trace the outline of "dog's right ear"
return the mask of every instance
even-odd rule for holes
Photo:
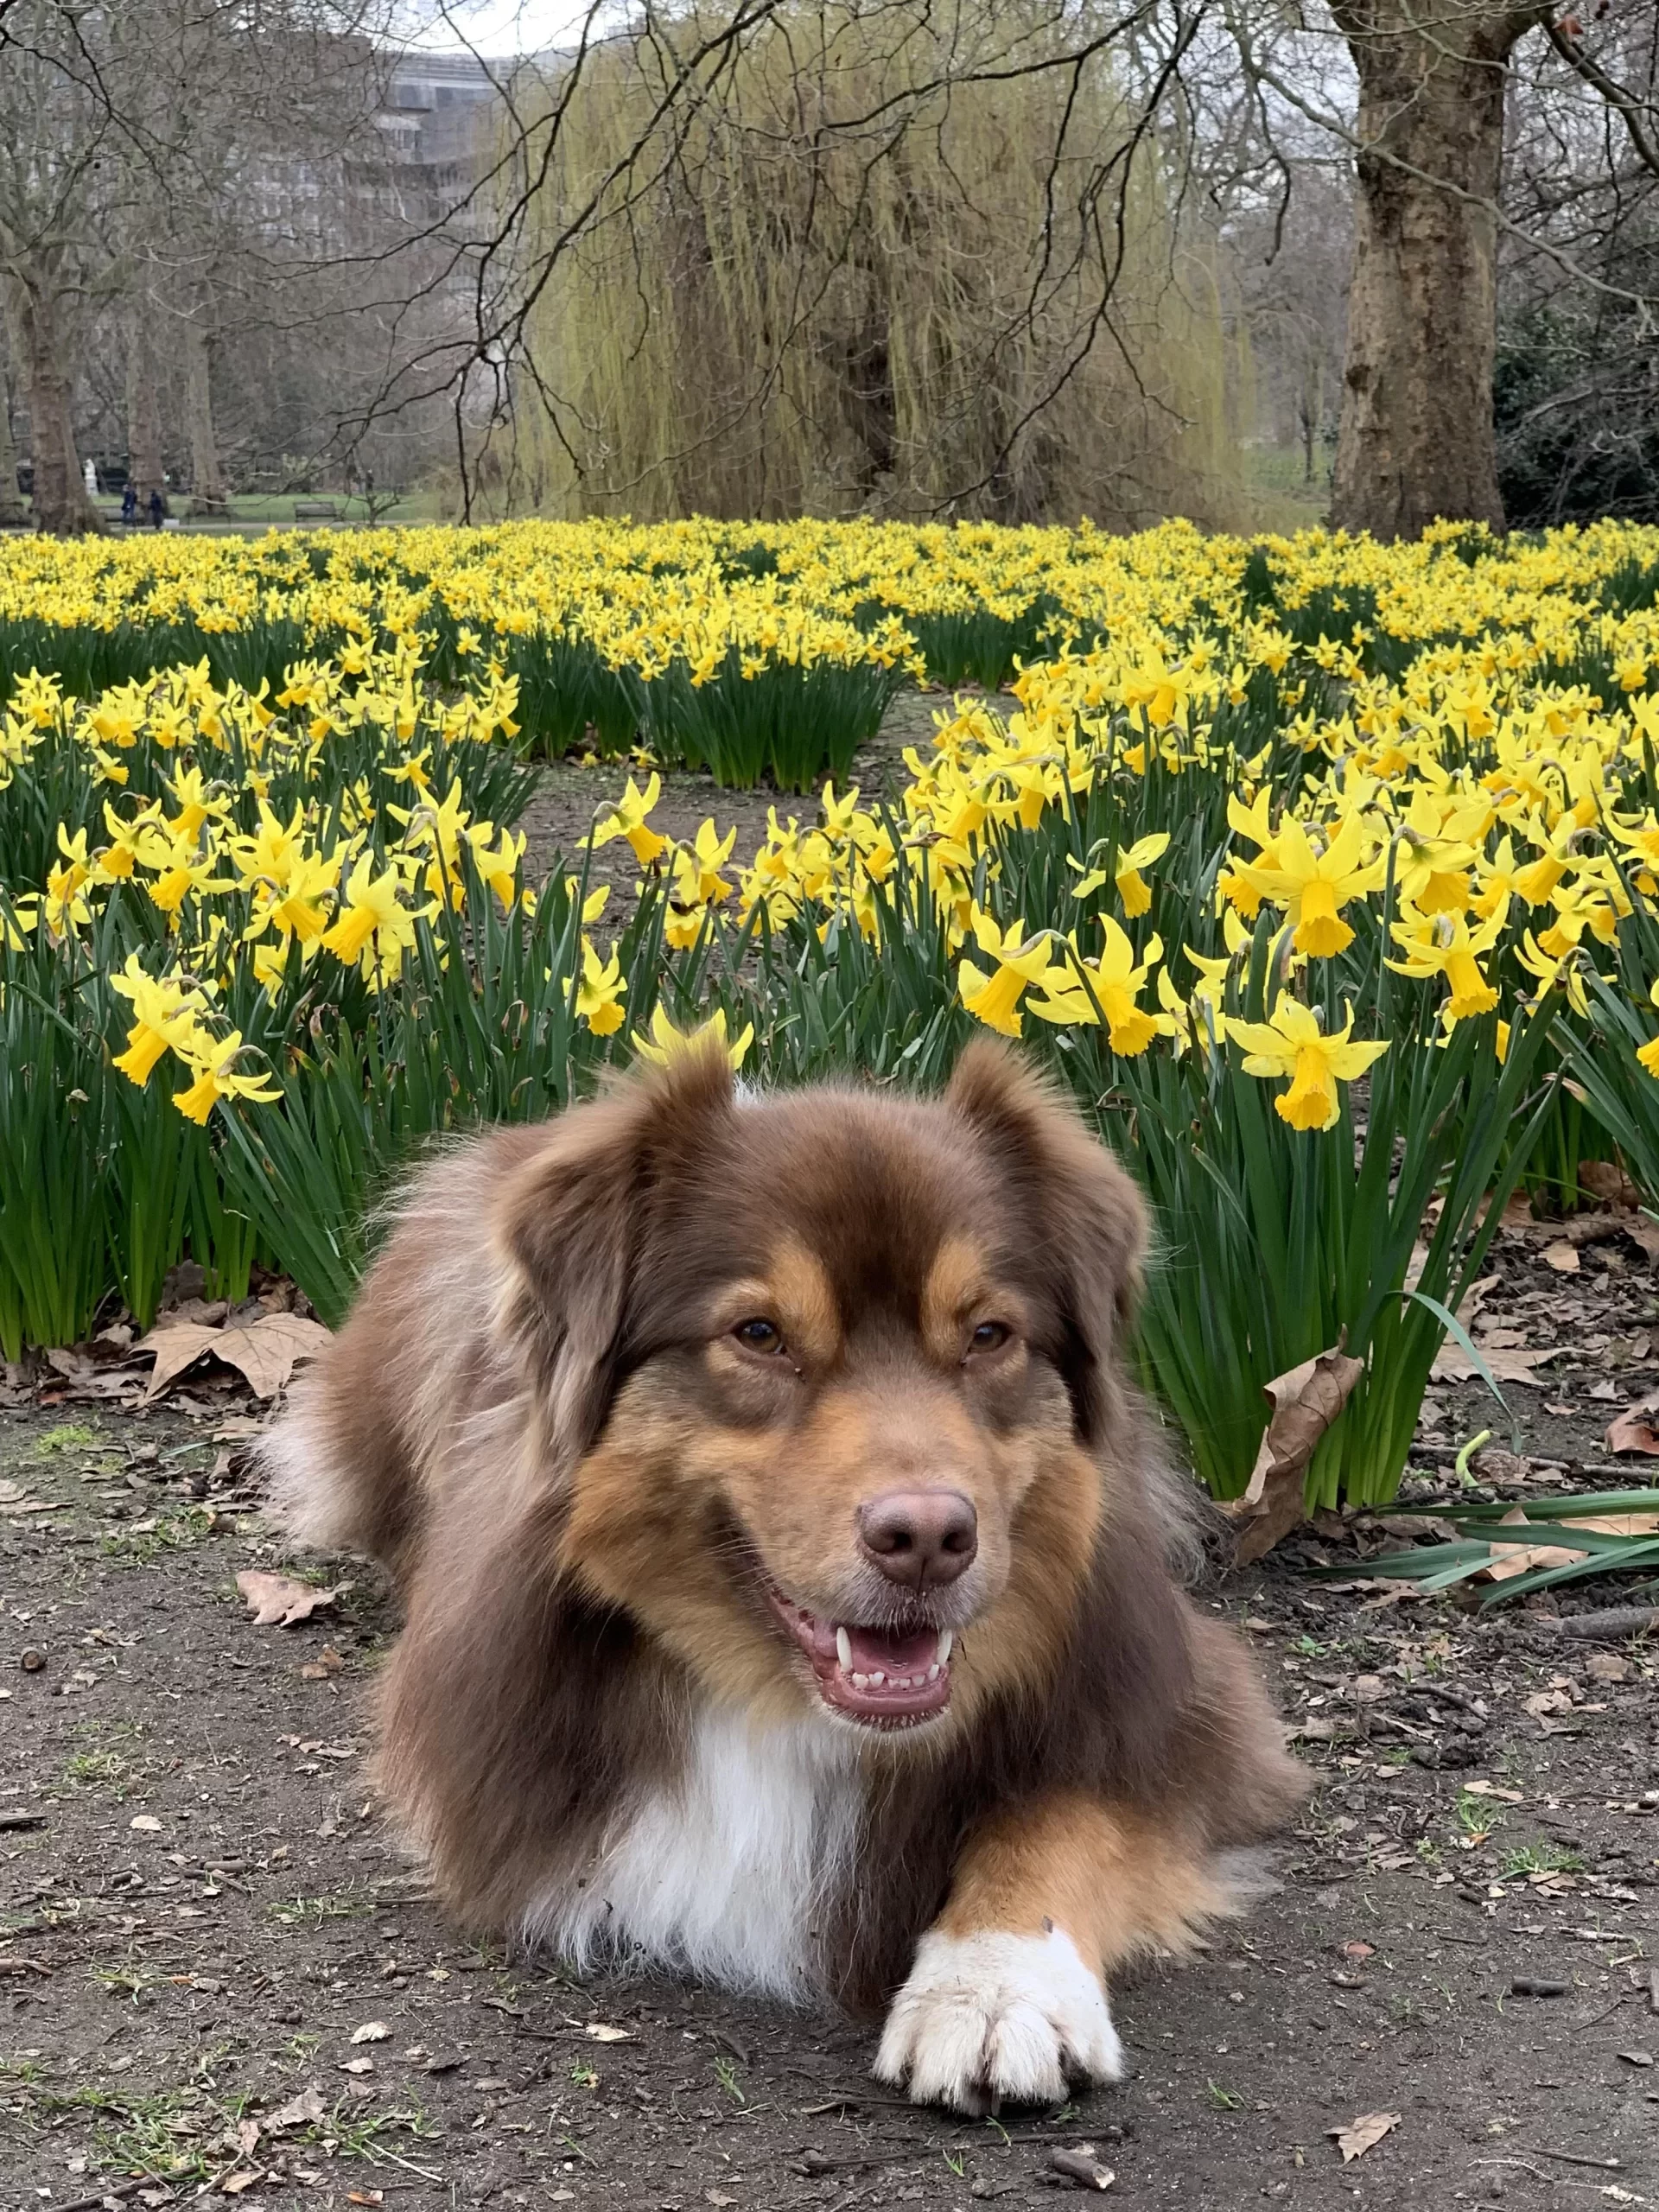
[[[660,1179],[708,1137],[709,1121],[733,1111],[732,1074],[725,1052],[711,1042],[676,1053],[665,1069],[637,1069],[599,1100],[572,1109],[546,1127],[538,1145],[516,1166],[496,1204],[493,1228],[507,1272],[497,1325],[515,1339],[532,1368],[556,1459],[567,1467],[594,1445],[608,1412],[633,1268]]]

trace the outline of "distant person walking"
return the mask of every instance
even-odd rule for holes
[[[162,527],[166,511],[166,504],[161,490],[157,487],[152,489],[148,501],[148,511],[151,526],[159,531]]]
[[[136,524],[138,508],[138,494],[135,485],[130,479],[124,490],[121,506],[121,518],[124,524],[130,529]]]

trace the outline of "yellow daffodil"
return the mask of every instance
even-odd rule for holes
[[[200,1033],[179,1051],[193,1071],[194,1079],[186,1090],[175,1094],[173,1103],[188,1119],[205,1124],[215,1103],[220,1098],[239,1097],[263,1103],[281,1099],[282,1092],[264,1076],[232,1073],[231,1065],[245,1049],[240,1031],[232,1030],[223,1039],[215,1041]]]
[[[586,843],[596,850],[619,836],[626,838],[640,866],[649,866],[668,849],[669,840],[649,827],[646,819],[659,800],[661,787],[661,776],[653,771],[642,793],[630,777],[622,798],[595,826]]]
[[[1353,1012],[1349,1007],[1342,1031],[1334,1036],[1325,1036],[1314,1010],[1282,994],[1266,1023],[1229,1021],[1229,1039],[1243,1049],[1245,1072],[1264,1078],[1289,1077],[1289,1089],[1274,1097],[1274,1111],[1295,1129],[1319,1131],[1333,1127],[1341,1114],[1338,1084],[1352,1081],[1388,1050],[1387,1040],[1351,1042]]]
[[[377,970],[397,971],[405,949],[416,940],[416,919],[402,902],[402,886],[396,868],[387,868],[376,877],[372,855],[365,853],[359,858],[346,885],[337,919],[321,938],[323,947],[347,964],[360,961],[365,976],[372,976]]]
[[[613,949],[608,961],[602,962],[591,941],[582,938],[582,973],[576,1000],[577,1014],[596,1036],[612,1035],[621,1027],[626,1017],[621,1002],[628,987],[620,972],[620,957]]]
[[[158,1062],[170,1050],[184,1054],[195,1049],[200,1035],[199,1018],[207,1007],[200,989],[175,977],[151,978],[145,971],[136,951],[130,956],[122,972],[109,975],[110,988],[130,1001],[135,1020],[128,1031],[125,1051],[112,1058],[112,1065],[142,1089]]]
[[[1042,987],[1055,965],[1050,938],[1046,932],[1033,941],[1025,941],[1021,925],[1016,918],[1004,932],[991,916],[975,909],[972,925],[977,947],[997,963],[988,975],[965,957],[958,968],[958,992],[963,1004],[976,1019],[1006,1035],[1017,1037],[1023,1033],[1019,1003],[1026,990]]]
[[[740,1071],[753,1039],[753,1024],[747,1024],[735,1039],[728,1039],[727,1018],[723,1007],[717,1007],[709,1020],[688,1033],[675,1028],[659,1002],[652,1012],[648,1039],[634,1032],[629,1039],[639,1058],[664,1066],[677,1055],[701,1046],[707,1039],[724,1051],[734,1071]]]
[[[1298,819],[1286,817],[1273,843],[1273,861],[1240,866],[1236,872],[1254,890],[1286,909],[1295,950],[1313,958],[1330,958],[1345,950],[1354,940],[1354,929],[1342,918],[1342,907],[1380,887],[1386,875],[1386,863],[1376,855],[1376,837],[1357,812],[1340,820],[1332,835],[1322,830],[1317,843]]]
[[[1449,990],[1444,1010],[1448,1025],[1489,1012],[1498,1004],[1499,993],[1480,968],[1478,956],[1492,950],[1503,925],[1496,916],[1471,933],[1465,917],[1441,914],[1395,923],[1393,933],[1405,957],[1387,963],[1395,972],[1421,977],[1444,975]]]
[[[1097,1026],[1103,1016],[1111,1050],[1128,1057],[1139,1057],[1159,1033],[1167,1033],[1173,1025],[1167,1015],[1151,1015],[1140,1007],[1137,1001],[1153,968],[1161,957],[1161,944],[1155,936],[1148,941],[1144,960],[1138,965],[1131,941],[1113,918],[1101,916],[1104,943],[1098,961],[1079,960],[1069,976],[1064,965],[1055,968],[1054,980],[1045,982],[1043,996],[1031,1000],[1030,1012],[1055,1024]]]

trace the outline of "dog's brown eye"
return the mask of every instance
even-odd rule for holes
[[[970,1339],[970,1351],[987,1351],[998,1349],[1008,1341],[1011,1332],[1006,1325],[993,1321],[985,1321],[976,1326]]]
[[[782,1334],[773,1323],[765,1318],[756,1317],[741,1322],[733,1332],[737,1340],[747,1348],[759,1352],[770,1354],[780,1352],[783,1348]]]

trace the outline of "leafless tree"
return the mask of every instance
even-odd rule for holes
[[[791,134],[811,147],[827,185],[775,229],[774,250],[801,273],[787,312],[756,337],[753,363],[723,410],[764,410],[780,385],[790,334],[812,316],[858,248],[843,178],[874,185],[912,126],[976,92],[1007,99],[1036,78],[1063,87],[1062,111],[1103,67],[1116,86],[1122,128],[1114,153],[1078,161],[1070,122],[1048,154],[1049,250],[1003,329],[1019,346],[1065,287],[1076,342],[1049,348],[996,434],[935,496],[941,512],[981,505],[1053,414],[1096,346],[1125,343],[1122,249],[1136,177],[1155,176],[1184,242],[1198,223],[1251,258],[1243,289],[1259,329],[1276,313],[1287,359],[1300,330],[1306,378],[1324,372],[1334,282],[1299,307],[1320,223],[1314,194],[1350,165],[1352,247],[1333,497],[1334,520],[1388,536],[1413,533],[1438,514],[1502,523],[1492,410],[1500,276],[1516,271],[1559,317],[1562,298],[1601,302],[1598,336],[1614,335],[1626,414],[1648,359],[1655,292],[1650,189],[1659,173],[1656,0],[1586,20],[1521,0],[856,0],[893,66],[867,102],[825,103],[804,29],[830,0],[646,0],[618,33],[597,2],[562,54],[503,73],[495,151],[461,201],[378,233],[341,227],[287,254],[230,238],[256,180],[209,159],[214,133],[164,118],[143,121],[105,11],[82,0],[0,0],[0,269],[36,448],[37,512],[67,527],[80,519],[65,381],[89,319],[132,293],[133,238],[156,236],[134,185],[135,165],[191,178],[188,238],[168,238],[162,294],[153,255],[138,296],[165,296],[172,322],[147,317],[169,359],[207,359],[232,298],[246,331],[280,298],[317,333],[348,304],[366,333],[335,414],[334,449],[350,458],[397,423],[447,408],[466,509],[527,404],[556,425],[571,408],[547,341],[546,304],[598,233],[642,236],[659,217],[664,180],[690,157],[766,42],[800,53]],[[152,6],[199,11],[190,23],[267,56],[312,0],[132,0],[131,21]],[[618,40],[635,59],[642,95],[630,130],[597,168],[571,157],[588,105],[614,79]],[[154,454],[141,399],[133,410],[134,453]],[[1319,409],[1311,380],[1299,403],[1306,441]]]

